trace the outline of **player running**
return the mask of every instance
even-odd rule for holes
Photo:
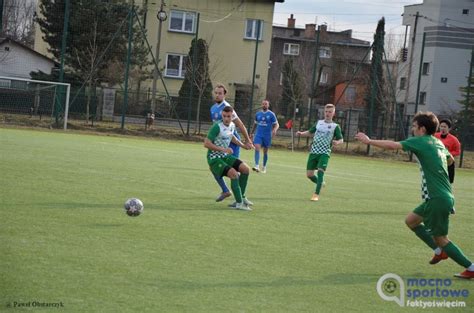
[[[310,199],[312,201],[318,201],[322,186],[324,181],[323,178],[328,165],[333,144],[336,145],[341,144],[343,140],[341,129],[337,123],[333,122],[333,118],[335,114],[335,106],[332,104],[326,104],[324,112],[325,120],[320,120],[312,127],[308,130],[303,132],[299,131],[295,135],[302,136],[310,136],[310,134],[314,134],[310,152],[307,163],[307,176],[316,186],[315,192]],[[315,175],[315,171],[317,168],[317,178]]]
[[[259,165],[260,155],[260,151],[263,147],[263,162],[262,173],[266,173],[266,167],[268,160],[268,151],[271,145],[273,136],[276,136],[276,133],[279,127],[279,124],[275,115],[269,108],[269,100],[262,100],[262,110],[256,113],[253,131],[251,133],[256,135],[252,136],[255,149],[255,153],[254,157],[255,161],[255,165],[252,169],[258,173],[260,170]]]
[[[422,181],[422,203],[406,216],[406,224],[415,234],[433,250],[435,254],[429,263],[436,264],[449,257],[467,270],[454,276],[461,278],[470,279],[474,278],[474,265],[453,242],[448,239],[449,217],[454,205],[454,198],[448,176],[447,163],[451,164],[454,160],[441,142],[433,136],[439,124],[437,117],[432,112],[418,112],[413,119],[412,128],[414,136],[400,142],[385,140],[372,140],[363,133],[358,133],[355,138],[363,143],[386,149],[394,150],[399,149],[413,152],[417,157],[420,166]]]

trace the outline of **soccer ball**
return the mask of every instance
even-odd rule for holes
[[[144,208],[142,201],[136,198],[131,198],[127,200],[124,205],[125,213],[129,216],[136,217],[134,216],[139,216],[142,212]]]

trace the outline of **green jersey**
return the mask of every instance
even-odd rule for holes
[[[422,195],[422,199],[426,200],[438,197],[449,198],[453,198],[451,187],[448,176],[447,165],[447,158],[450,154],[446,149],[442,142],[433,136],[429,135],[422,136],[412,137],[400,142],[404,150],[413,152],[416,156],[420,167],[422,182],[421,187]]]
[[[314,134],[313,141],[311,147],[310,154],[323,154],[330,155],[332,146],[333,139],[339,140],[342,139],[342,133],[340,127],[337,123],[333,122],[327,122],[324,120],[319,120],[314,126],[309,129],[309,132]]]
[[[228,148],[232,140],[233,134],[235,130],[235,125],[232,121],[227,127],[222,121],[213,124],[208,133],[207,138],[213,143],[217,146],[225,148]],[[212,160],[219,158],[223,158],[227,156],[227,153],[219,151],[215,151],[210,149],[209,148],[207,154],[208,164]]]

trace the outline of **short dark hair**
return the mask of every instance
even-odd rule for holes
[[[440,123],[445,123],[450,129],[452,125],[452,122],[448,119],[442,119],[444,120],[440,120],[439,123],[442,124]]]
[[[434,113],[430,112],[419,112],[414,116],[413,121],[417,121],[418,127],[425,127],[427,135],[432,135],[437,131],[439,124],[439,123],[438,119]]]
[[[232,107],[229,105],[230,106],[226,106],[223,108],[223,112],[233,112],[234,111]]]
[[[227,94],[227,90],[225,86],[223,84],[219,83],[217,85],[216,83],[215,89],[218,88],[222,88],[224,92],[224,94]]]

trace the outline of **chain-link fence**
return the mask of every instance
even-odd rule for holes
[[[126,1],[41,1],[38,6],[36,22],[39,35],[35,49],[51,56],[57,66],[49,73],[37,71],[31,73],[31,80],[50,82],[62,81],[71,85],[69,100],[69,120],[92,124],[106,121],[115,123],[122,128],[139,125],[147,129],[163,126],[176,128],[184,133],[204,133],[211,123],[209,111],[213,103],[212,86],[205,66],[209,61],[207,44],[192,33],[188,34],[189,54],[170,57],[160,63],[156,54],[159,49],[149,43],[149,11],[143,5],[133,6]],[[360,41],[352,47],[348,44],[358,40],[340,35],[332,39],[330,33],[321,30],[319,42],[303,41],[298,48],[299,59],[283,54],[280,59],[274,57],[269,73],[267,95],[257,95],[244,88],[228,99],[245,125],[252,128],[255,114],[259,109],[257,102],[266,97],[271,100],[271,109],[277,114],[282,130],[282,136],[289,135],[283,126],[292,119],[293,130],[306,130],[318,119],[323,118],[324,103],[335,103],[337,112],[335,119],[341,126],[346,142],[351,142],[357,130],[367,132],[374,138],[402,140],[408,136],[412,117],[406,115],[404,106],[396,101],[396,66],[382,57],[376,65],[368,59],[375,46]],[[52,84],[43,85],[33,82],[21,83],[12,78],[0,80],[0,111],[4,114],[18,114],[42,118],[49,116],[54,125],[64,117],[67,98],[63,87]],[[472,127],[458,134],[467,150],[474,150]],[[181,89],[170,92],[164,79],[166,75],[182,83]],[[284,42],[274,39],[272,45],[285,52]],[[347,45],[336,45],[348,39]],[[314,67],[315,54],[318,58]],[[275,34],[284,38],[285,34]]]

